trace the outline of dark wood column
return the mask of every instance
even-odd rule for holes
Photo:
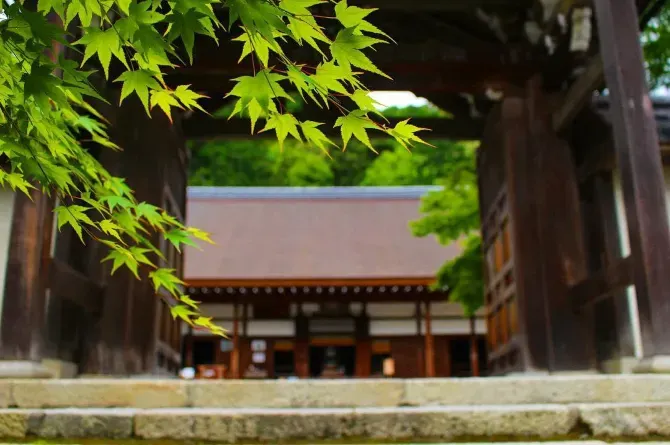
[[[542,79],[537,75],[527,84],[527,101],[529,124],[529,140],[535,160],[535,174],[539,176],[536,191],[536,216],[540,243],[536,247],[535,260],[541,263],[542,291],[546,300],[549,371],[568,371],[590,369],[594,367],[592,320],[588,307],[578,313],[575,309],[569,294],[570,287],[585,277],[586,273],[584,239],[576,170],[570,146],[556,135],[552,125],[549,99],[543,91]]]
[[[470,329],[470,358],[471,376],[475,377],[479,377],[480,373],[479,364],[479,355],[477,338],[475,322],[476,322],[475,317],[470,317],[469,321]]]
[[[414,377],[421,377],[425,376],[425,363],[424,359],[425,355],[425,343],[422,346],[423,340],[421,332],[422,316],[421,306],[421,302],[417,301],[415,304],[416,335],[416,349],[417,371],[417,375]]]
[[[518,305],[519,359],[518,369],[525,371],[544,370],[548,369],[547,311],[542,282],[541,262],[537,259],[541,252],[539,245],[539,223],[537,219],[537,189],[541,180],[537,171],[535,147],[529,143],[527,109],[524,95],[505,97],[501,109],[501,135],[505,169],[505,179],[508,198],[514,268],[514,275]],[[497,332],[490,327],[494,325],[489,322],[489,336],[497,339]],[[490,352],[494,355],[497,344],[493,342]],[[491,366],[495,373],[497,366]]]
[[[435,377],[435,361],[434,340],[432,332],[431,302],[425,302],[425,332],[424,336],[425,344],[424,342],[425,376],[429,378]]]
[[[356,354],[355,375],[359,378],[365,378],[370,376],[371,370],[372,346],[369,331],[369,318],[367,314],[367,304],[363,302],[362,306],[361,313],[356,319]]]
[[[50,256],[53,200],[37,190],[31,190],[31,199],[22,193],[17,192],[14,198],[13,215],[8,253],[2,313],[1,342],[2,359],[17,360],[41,360],[43,351],[45,326],[46,289]]]
[[[646,81],[638,25],[639,21],[635,0],[595,0],[600,45],[606,81],[611,97],[610,113],[618,164],[621,174],[631,252],[633,276],[637,295],[644,354],[646,358],[670,354],[670,332],[667,328],[667,321],[670,317],[670,238],[664,180],[655,119]]]
[[[238,303],[234,303],[233,308],[233,327],[232,338],[233,348],[231,352],[230,361],[230,370],[229,374],[231,378],[236,379],[240,378],[240,348],[239,325],[239,307]]]
[[[294,350],[294,365],[296,376],[300,378],[309,378],[309,331],[308,320],[302,310],[302,306],[298,303],[298,312],[295,320],[296,332]]]

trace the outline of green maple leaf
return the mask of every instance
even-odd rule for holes
[[[38,0],[37,7],[38,12],[49,13],[53,9],[61,18],[65,17],[65,0]]]
[[[192,310],[189,306],[180,304],[176,304],[178,305],[170,306],[170,310],[174,320],[178,318],[184,321],[190,325],[192,322],[191,317],[198,314]]]
[[[122,103],[123,100],[133,92],[135,92],[141,101],[148,115],[150,115],[149,106],[149,90],[160,90],[161,88],[159,84],[154,77],[152,72],[145,70],[139,70],[135,71],[127,71],[120,75],[115,81],[116,82],[123,81],[123,86],[121,92],[119,103]]]
[[[376,107],[376,105],[381,105],[376,101],[369,95],[369,91],[358,89],[350,96],[351,98],[361,110],[369,112],[373,112],[381,116],[382,114]]]
[[[153,25],[162,21],[165,17],[164,15],[157,12],[152,8],[152,3],[150,0],[146,0],[141,2],[130,2],[128,16],[131,17],[139,23],[149,25]]]
[[[189,89],[190,85],[180,85],[174,90],[173,94],[181,103],[186,109],[190,110],[197,109],[201,111],[207,113],[197,102],[199,100],[207,97],[194,92]]]
[[[93,226],[94,224],[85,212],[90,209],[84,206],[74,205],[67,206],[61,205],[55,208],[54,211],[56,213],[59,231],[65,224],[70,225],[77,234],[81,241],[83,242],[82,229],[82,223]]]
[[[185,13],[173,9],[171,14],[167,16],[165,21],[170,24],[167,36],[168,41],[172,42],[178,38],[182,39],[185,48],[191,64],[193,63],[193,49],[195,41],[195,34],[200,34],[207,35],[216,40],[213,28],[209,20],[204,20],[207,16],[201,12],[195,9],[188,9]]]
[[[304,94],[307,94],[319,107],[321,106],[314,94],[315,90],[318,94],[319,86],[314,79],[302,71],[301,67],[294,65],[288,65],[287,78],[296,88],[304,101],[305,99]],[[327,100],[322,94],[321,96],[323,100]],[[322,88],[327,94],[327,88]]]
[[[274,114],[268,119],[265,128],[261,131],[263,132],[274,129],[276,133],[280,148],[283,149],[283,144],[286,138],[290,133],[296,140],[303,141],[298,130],[298,121],[292,114]]]
[[[281,0],[279,4],[279,8],[288,13],[288,27],[292,36],[297,43],[302,45],[303,41],[307,42],[310,46],[318,51],[325,59],[325,55],[317,43],[319,41],[329,44],[331,43],[324,33],[322,29],[318,24],[308,8],[326,2],[319,0]]]
[[[318,65],[314,75],[310,76],[313,83],[317,86],[316,91],[322,98],[328,107],[328,91],[332,91],[341,95],[347,95],[349,94],[344,84],[345,82],[355,88],[361,88],[360,81],[357,79],[356,74],[352,72],[350,66],[346,67],[340,66],[331,61]]]
[[[127,15],[131,14],[129,9],[132,2],[132,0],[115,0],[115,2],[118,6],[121,11],[122,12]]]
[[[123,196],[117,195],[108,195],[99,197],[99,201],[107,204],[110,211],[114,211],[116,207],[124,208],[128,208],[133,206],[133,202]]]
[[[110,252],[102,261],[113,261],[111,273],[112,275],[122,266],[126,266],[133,274],[139,280],[138,268],[139,266],[138,262],[129,250],[116,244],[104,242],[113,249]]]
[[[214,243],[211,239],[211,238],[210,234],[200,229],[193,227],[187,227],[186,230],[189,234],[195,238],[208,243],[210,244],[214,244]]]
[[[163,218],[159,212],[159,208],[151,204],[145,202],[141,202],[134,209],[138,218],[143,218],[153,227],[159,228],[163,226]]]
[[[243,27],[254,34],[258,34],[268,41],[272,41],[276,32],[285,34],[289,31],[287,26],[283,19],[286,14],[273,3],[263,0],[228,0],[226,3],[229,10],[229,30],[236,21],[241,21]]]
[[[268,70],[261,70],[254,76],[245,76],[234,79],[237,83],[233,88],[225,97],[232,96],[240,97],[240,106],[236,106],[236,110],[246,109],[251,100],[255,99],[261,107],[264,112],[269,112],[273,99],[285,98],[293,101],[293,99],[283,88],[279,82],[286,79],[286,76],[272,72]]]
[[[390,77],[377,68],[361,50],[378,43],[387,43],[382,40],[367,36],[357,34],[355,28],[348,28],[340,31],[335,40],[330,47],[333,58],[340,66],[349,69],[352,65],[358,68],[381,75],[390,79]]]
[[[149,273],[149,277],[151,278],[156,293],[162,287],[166,289],[171,295],[176,295],[180,292],[178,287],[185,284],[183,281],[175,276],[175,269],[160,268]]]
[[[191,299],[188,295],[179,295],[179,300],[183,303],[197,310],[198,306],[197,306],[200,302],[195,301]]]
[[[98,225],[98,226],[103,233],[110,235],[117,239],[117,240],[122,241],[118,231],[122,230],[120,226],[111,220],[107,219],[103,219]]]
[[[306,142],[314,145],[320,149],[330,157],[326,144],[330,144],[336,147],[338,146],[328,139],[322,131],[318,127],[323,124],[321,123],[310,121],[300,122],[301,129],[306,141]]]
[[[283,34],[276,32],[272,40],[268,40],[262,37],[261,35],[248,32],[245,29],[245,32],[233,40],[243,42],[243,48],[238,63],[250,54],[255,53],[260,61],[263,67],[267,67],[269,62],[269,56],[271,51],[280,55],[285,55],[281,47],[274,37],[281,37]]]
[[[346,28],[355,28],[360,31],[366,31],[382,35],[388,37],[386,34],[366,20],[365,19],[369,14],[377,10],[377,8],[362,8],[355,6],[348,6],[347,1],[345,0],[341,0],[336,4],[335,8],[336,19]]]
[[[356,110],[344,116],[341,116],[336,120],[335,127],[340,127],[343,141],[343,149],[345,149],[352,136],[360,141],[374,152],[376,153],[376,151],[373,147],[367,134],[367,129],[379,129],[368,117],[366,112],[360,110]]]
[[[86,32],[82,38],[74,44],[85,45],[85,53],[81,65],[83,66],[88,59],[96,54],[105,72],[105,78],[109,78],[109,66],[113,55],[124,64],[127,69],[130,69],[123,51],[121,41],[118,33],[115,29],[110,29],[103,31],[98,28],[87,28]]]
[[[65,29],[75,18],[79,17],[82,26],[86,28],[90,26],[92,21],[93,15],[93,10],[87,4],[87,0],[70,0],[68,4],[64,19],[64,23]]]
[[[8,185],[15,191],[17,188],[30,197],[29,190],[35,188],[29,182],[24,179],[24,175],[18,172],[10,172],[8,173],[0,169],[0,186],[5,186],[6,183]]]
[[[409,119],[397,123],[395,127],[386,130],[388,134],[395,138],[401,145],[407,149],[413,146],[413,143],[420,143],[426,145],[433,146],[415,135],[419,131],[425,131],[426,129],[409,124]]]
[[[189,233],[185,230],[180,229],[176,228],[169,231],[164,234],[164,237],[176,248],[178,252],[181,252],[181,244],[197,247],[194,241],[190,238]]]
[[[151,97],[150,106],[152,109],[156,106],[159,106],[166,115],[171,123],[173,122],[171,114],[171,108],[174,107],[178,108],[182,108],[181,104],[177,100],[174,96],[174,92],[166,90],[155,90],[151,92]]]

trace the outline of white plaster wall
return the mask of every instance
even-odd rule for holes
[[[370,318],[399,317],[412,317],[415,313],[415,303],[371,303],[367,305],[367,313]]]
[[[369,330],[371,336],[396,336],[417,335],[417,325],[416,320],[410,319],[404,320],[370,320]]]
[[[200,309],[203,314],[208,317],[224,319],[232,319],[234,310],[232,304],[215,304],[212,303],[208,304],[201,304]]]
[[[9,243],[11,235],[11,224],[13,215],[14,199],[14,192],[0,187],[0,311],[3,305],[8,252],[9,250]]]
[[[291,337],[295,336],[295,323],[291,320],[251,320],[247,322],[247,337]]]
[[[433,319],[431,322],[431,331],[433,335],[470,335],[470,324],[468,319],[437,320]],[[475,322],[475,330],[476,334],[486,334],[486,324],[484,319],[477,319]],[[425,334],[426,331],[425,326],[425,320],[422,320],[421,325],[421,334]]]

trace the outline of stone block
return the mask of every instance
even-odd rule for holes
[[[134,434],[136,438],[153,440],[162,439],[188,440],[197,438],[194,431],[195,423],[195,414],[193,409],[183,409],[176,408],[172,409],[159,409],[138,411],[135,416],[134,423]]]
[[[405,388],[403,382],[398,380],[371,379],[367,380],[315,380],[309,381],[306,393],[298,393],[294,398],[293,407],[387,407],[400,406],[403,400]],[[305,396],[300,398],[297,396]]]
[[[577,410],[560,405],[506,407],[500,406],[474,407],[396,408],[326,408],[276,409],[233,409],[211,408],[148,410],[138,413],[135,420],[135,433],[138,438],[157,440],[161,439],[200,440],[220,443],[251,442],[263,443],[296,441],[369,439],[382,441],[454,439],[473,437],[485,439],[512,437],[542,438],[567,436],[576,428],[578,416]]]
[[[594,437],[670,437],[670,403],[631,403],[629,404],[611,404],[583,405],[579,406],[579,410],[581,422],[588,427]]]
[[[28,431],[28,426],[31,413],[27,410],[5,409],[0,409],[0,440],[16,439],[20,439],[25,437]]]
[[[78,438],[125,439],[132,437],[133,429],[133,418],[135,410],[126,408],[88,409],[64,409],[42,410],[40,421],[30,421],[28,435],[44,438],[65,438],[69,439]]]
[[[287,408],[292,406],[295,400],[305,398],[309,387],[307,381],[289,381],[285,380],[269,381],[244,381],[240,380],[220,381],[204,381],[192,381],[188,382],[189,406],[201,408],[256,408],[260,407],[271,408]]]
[[[489,439],[501,439],[515,437],[544,438],[566,436],[576,427],[578,418],[577,410],[560,405],[519,405],[515,406],[482,406],[476,407],[458,406],[423,408],[410,407],[397,410],[387,410],[375,408],[357,410],[358,421],[364,423],[363,436],[381,440],[411,440],[415,438],[423,440],[448,440],[468,438]]]
[[[90,407],[123,407],[146,408],[178,407],[186,406],[188,400],[185,385],[180,381],[123,380],[119,379],[99,380],[77,380],[36,380],[14,381],[13,388],[13,404],[21,408],[56,408],[75,407],[79,408]]]
[[[604,403],[651,402],[670,401],[670,376],[658,375],[643,375],[605,376],[579,375],[581,376],[555,376],[509,377],[458,379],[409,379],[405,381],[405,392],[404,405],[411,406],[461,405],[563,403]]]

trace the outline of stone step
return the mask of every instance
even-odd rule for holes
[[[409,441],[413,442],[466,440],[478,442],[509,440],[599,440],[670,438],[670,403],[638,404],[619,404],[562,405],[558,404],[457,406],[366,408],[239,409],[219,408],[190,408],[136,409],[132,408],[0,409],[0,440],[35,439],[96,439],[210,441],[223,444],[244,442],[277,443],[293,443],[305,441],[386,442]]]
[[[613,376],[589,375],[585,376],[520,377],[449,379],[322,380],[276,381],[195,381],[132,379],[0,380],[0,408],[104,408],[109,407],[132,408],[176,408],[191,407],[214,408],[293,408],[388,407],[450,405],[486,405],[596,403],[670,402],[670,375],[647,375]]]

